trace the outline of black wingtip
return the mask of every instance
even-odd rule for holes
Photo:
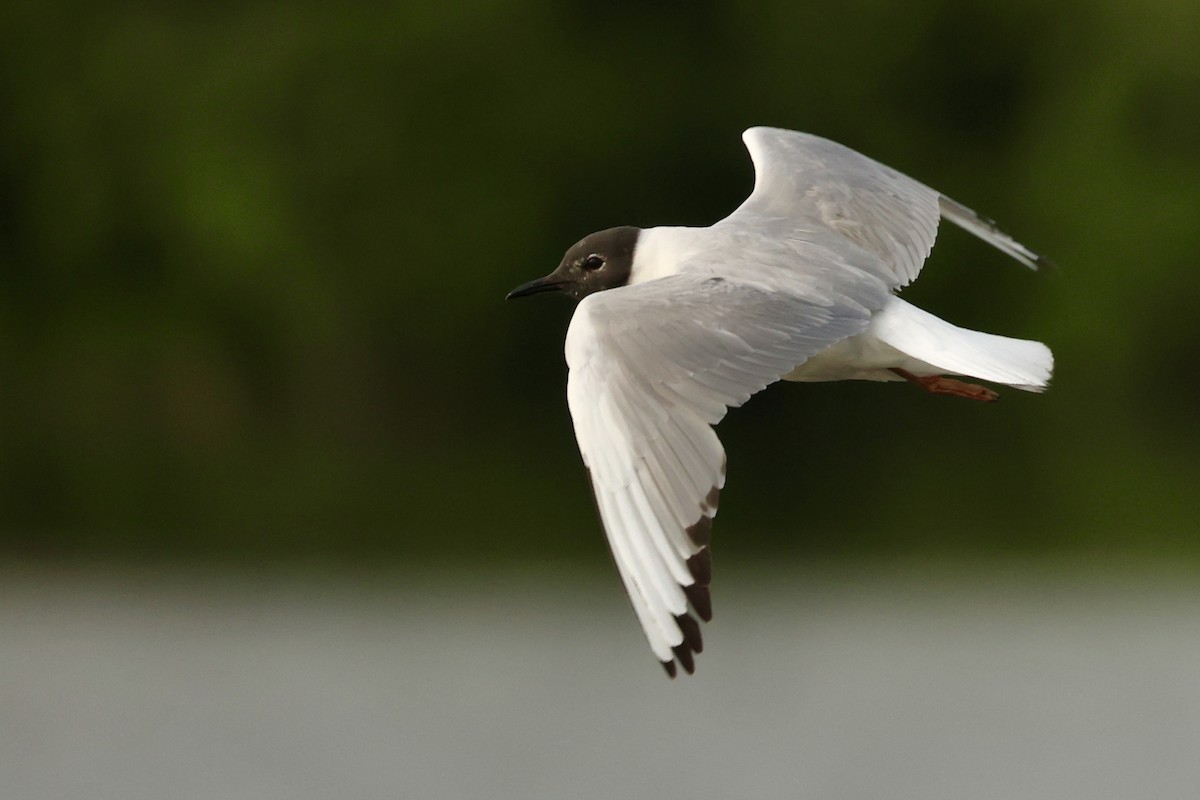
[[[695,666],[693,655],[686,642],[682,644],[672,648],[672,650],[677,660],[688,675],[694,674]]]
[[[690,584],[681,586],[696,616],[686,611],[673,617],[683,638],[679,645],[672,647],[673,660],[660,662],[667,675],[673,679],[678,675],[678,665],[689,675],[695,674],[695,655],[704,651],[700,626],[695,617],[707,622],[712,620],[711,598],[709,588],[712,576],[712,556],[709,547],[711,539],[712,518],[717,508],[720,490],[715,484],[700,504],[700,517],[695,523],[685,528],[686,533],[698,550],[685,561],[692,580]],[[722,476],[725,471],[722,463]]]
[[[1045,256],[1040,254],[1036,254],[1036,271],[1043,275],[1050,276],[1056,276],[1060,274],[1060,267],[1056,262]]]
[[[698,521],[685,529],[687,534],[694,544],[702,547],[710,544],[711,540],[712,517],[703,514]]]
[[[686,561],[686,565],[695,582],[700,585],[705,586],[711,584],[712,574],[712,557],[710,548],[704,547]]]
[[[712,563],[711,550],[706,547],[688,559],[686,563],[694,582],[689,586],[684,586],[684,592],[692,606],[704,622],[712,621],[711,599],[709,589],[712,576]]]
[[[712,622],[712,611],[710,591],[708,586],[697,583],[693,583],[692,585],[683,587],[686,596],[693,608],[703,621],[708,622]]]
[[[676,622],[684,636],[683,646],[698,654],[703,651],[703,643],[702,636],[699,624],[690,614],[683,614],[675,617]]]

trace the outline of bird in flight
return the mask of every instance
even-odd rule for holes
[[[1036,392],[1047,388],[1054,362],[1045,344],[959,328],[902,300],[895,292],[915,279],[933,246],[940,218],[950,221],[1034,270],[1044,260],[976,213],[923,184],[838,143],[809,134],[757,126],[742,134],[757,175],[752,193],[732,214],[708,227],[616,227],[588,235],[571,247],[553,273],[512,290],[509,299],[556,290],[579,301],[566,334],[567,396],[581,455],[589,472],[601,520],[625,588],[653,652],[672,678],[680,665],[690,675],[703,644],[698,619],[711,620],[711,525],[726,476],[726,454],[713,429],[726,413],[775,381],[904,380],[929,392],[983,401],[996,400],[995,390],[947,376],[955,375]]]

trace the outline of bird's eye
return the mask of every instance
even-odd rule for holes
[[[597,270],[603,266],[606,260],[601,256],[596,254],[589,254],[581,263],[581,265],[584,270],[591,271]]]

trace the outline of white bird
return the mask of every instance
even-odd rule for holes
[[[1035,392],[1047,388],[1054,360],[1045,344],[959,328],[900,299],[895,292],[916,278],[934,243],[940,218],[945,218],[1035,270],[1043,260],[971,210],[912,179],[833,141],[793,131],[755,126],[742,135],[757,173],[752,194],[730,216],[708,227],[618,227],[591,234],[570,248],[554,273],[514,289],[509,298],[556,290],[580,300],[566,334],[567,391],[576,437],[617,567],[652,651],[673,678],[677,662],[690,674],[703,643],[696,617],[710,621],[711,523],[726,476],[726,453],[711,426],[774,381],[907,380],[931,392],[991,401],[998,396],[990,389],[944,377],[951,373]]]

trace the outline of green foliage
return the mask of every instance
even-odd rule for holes
[[[1055,387],[1042,398],[1011,392],[994,408],[924,396],[904,386],[861,384],[775,387],[721,425],[732,468],[718,535],[729,552],[1102,548],[1173,552],[1195,549],[1200,432],[1194,413],[1199,355],[1200,5],[1162,0],[1139,4],[887,2],[665,5],[514,2],[414,2],[353,6],[259,2],[235,4],[7,3],[0,16],[0,546],[11,554],[221,553],[504,557],[600,548],[565,406],[561,344],[570,306],[554,297],[503,304],[510,287],[545,273],[580,235],[615,224],[708,224],[747,193],[753,174],[737,135],[750,124],[775,124],[830,136],[896,166],[989,215],[1062,266],[1048,278],[1031,276],[957,231],[946,231],[913,299],[958,323],[1048,341],[1059,359]]]

